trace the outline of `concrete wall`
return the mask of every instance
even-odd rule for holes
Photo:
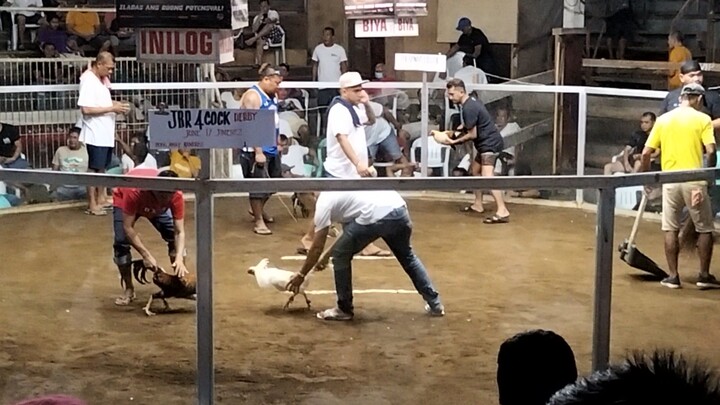
[[[322,36],[324,27],[328,26],[335,28],[336,38],[336,43],[341,44],[347,51],[348,47],[348,20],[346,20],[344,12],[344,3],[340,0],[307,0],[307,17],[308,21],[307,38],[308,56],[312,57],[312,52],[316,45],[322,41]]]

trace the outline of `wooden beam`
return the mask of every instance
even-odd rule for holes
[[[523,128],[519,131],[503,137],[504,141],[504,146],[506,149],[512,147],[525,143],[532,139],[552,132],[553,128],[552,129],[553,119],[551,118],[547,118],[534,123]]]
[[[662,71],[668,71],[680,68],[681,63],[675,63],[656,61],[613,60],[598,59],[583,59],[583,68],[601,68],[623,70],[639,70]],[[720,63],[700,63],[701,67],[704,72],[720,72]]]

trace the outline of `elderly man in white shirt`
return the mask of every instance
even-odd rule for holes
[[[396,191],[358,191],[354,192],[323,192],[318,196],[314,218],[315,234],[305,262],[301,270],[288,283],[287,288],[296,293],[310,271],[316,267],[323,251],[332,222],[340,222],[344,224],[344,231],[333,246],[331,254],[338,306],[318,313],[317,317],[323,320],[350,321],[354,318],[352,279],[352,260],[354,255],[359,252],[369,243],[378,238],[382,238],[388,245],[417,290],[425,302],[425,311],[432,316],[443,316],[445,312],[439,296],[423,264],[415,254],[411,246],[412,225],[405,202]],[[322,268],[325,263],[319,263]]]

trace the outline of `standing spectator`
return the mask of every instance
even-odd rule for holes
[[[449,100],[453,103],[460,106],[461,125],[458,129],[465,135],[450,140],[449,145],[461,144],[472,139],[477,153],[471,164],[471,171],[473,176],[480,176],[490,177],[494,176],[494,171],[497,158],[504,148],[504,144],[502,136],[495,125],[492,118],[483,103],[468,95],[463,81],[458,79],[452,79],[446,85]],[[483,222],[487,224],[497,224],[508,223],[510,219],[510,214],[503,199],[503,193],[499,190],[491,190],[492,195],[496,203],[496,213],[491,217],[486,218]],[[463,212],[476,213],[481,213],[485,210],[482,205],[482,195],[481,191],[475,191],[475,202],[471,205],[463,208]]]
[[[77,47],[81,47],[85,45],[89,45],[101,52],[108,51],[112,45],[110,37],[101,35],[102,29],[98,13],[94,12],[88,12],[79,10],[69,12],[66,17],[66,23],[67,31],[72,35],[70,39]],[[82,6],[87,5],[87,0],[78,0],[78,4]]]
[[[112,74],[115,67],[115,63],[113,55],[107,52],[100,52],[90,68],[83,73],[80,79],[79,96],[77,104],[80,108],[82,113],[81,140],[87,147],[89,159],[89,172],[104,173],[110,164],[115,142],[115,115],[129,112],[129,104],[112,101],[109,86],[109,78]],[[104,206],[108,204],[106,188],[102,187],[88,187],[88,208],[85,214],[94,215],[105,215]]]
[[[713,121],[713,129],[720,129],[720,97],[717,91],[706,91],[704,97],[702,97],[702,107],[701,111],[709,115]],[[689,60],[681,65],[679,78],[683,85],[694,83],[703,85],[704,77],[700,64],[694,60]],[[663,102],[659,112],[659,116],[680,106],[681,87],[669,92]]]
[[[707,161],[706,167],[716,167],[716,144],[710,117],[698,111],[702,106],[702,98],[705,93],[704,89],[700,84],[692,83],[682,87],[680,107],[659,117],[649,137],[642,154],[642,171],[649,171],[652,154],[657,150],[661,149],[661,171],[670,171],[699,169],[703,167],[703,150]],[[678,234],[680,227],[680,215],[683,208],[687,208],[698,235],[698,253],[700,260],[700,274],[696,285],[701,288],[719,288],[720,284],[709,271],[713,248],[714,221],[707,183],[702,181],[663,185],[662,220],[662,229],[665,233],[665,251],[668,264],[668,277],[661,281],[661,285],[674,289],[682,287],[678,272],[678,257],[679,251]]]
[[[668,35],[669,57],[669,62],[683,64],[684,62],[692,60],[692,54],[688,48],[684,46],[684,37],[682,33],[678,31],[673,31]],[[671,91],[680,88],[683,84],[680,78],[681,73],[679,69],[673,68],[671,67],[668,77],[668,90]]]
[[[346,72],[348,68],[346,52],[344,48],[334,42],[335,29],[331,27],[325,27],[323,33],[323,42],[315,47],[312,57],[312,75],[313,81],[326,82],[337,82],[342,74]],[[338,89],[333,88],[325,88],[318,91],[317,103],[318,107],[324,107],[329,105],[333,98],[339,95]]]
[[[18,50],[24,50],[26,24],[45,25],[46,21],[40,12],[34,11],[18,11],[15,15],[15,22],[18,26]],[[3,6],[7,6],[19,8],[38,7],[42,7],[43,5],[41,0],[7,0]]]
[[[475,60],[475,65],[488,75],[490,83],[497,83],[501,81],[491,75],[499,74],[497,63],[491,49],[489,40],[482,30],[472,26],[471,19],[464,17],[458,20],[457,30],[462,32],[456,44],[452,45],[446,54],[448,58],[448,69],[447,74],[452,78],[460,68],[462,60],[465,55],[471,55]]]
[[[18,128],[10,124],[0,123],[0,167],[11,169],[27,169],[29,166],[27,161],[22,156],[22,141],[20,137]]]
[[[52,169],[56,171],[74,173],[84,173],[88,171],[88,155],[86,147],[79,142],[79,138],[81,129],[77,127],[72,127],[69,132],[67,139],[67,144],[58,148],[55,153],[52,162]],[[87,191],[85,187],[65,185],[57,187],[52,194],[53,200],[58,201],[78,200],[87,198]]]
[[[606,24],[607,43],[609,58],[623,60],[625,57],[625,52],[628,40],[633,38],[635,25],[634,16],[629,0],[608,0],[606,4],[606,16],[605,20]],[[617,52],[614,52],[613,43],[617,42]]]
[[[274,142],[272,146],[244,148],[240,159],[245,178],[280,178],[282,175],[280,157],[278,153],[279,119],[277,111],[277,98],[276,93],[282,80],[279,70],[269,64],[263,64],[259,71],[260,79],[258,83],[254,85],[245,92],[240,102],[243,109],[270,110],[274,112],[275,120]],[[251,193],[249,197],[250,211],[254,218],[254,232],[259,235],[271,235],[272,231],[268,228],[267,223],[273,223],[274,219],[264,212],[264,208],[272,193]]]

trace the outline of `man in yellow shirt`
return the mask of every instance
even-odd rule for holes
[[[659,117],[645,145],[642,155],[642,164],[641,171],[649,171],[652,153],[661,148],[661,171],[671,171],[702,169],[704,151],[707,167],[716,167],[716,146],[711,119],[707,114],[701,112],[705,90],[699,83],[689,83],[682,88],[679,107]],[[681,287],[678,271],[678,258],[679,250],[678,233],[680,226],[680,215],[684,207],[687,209],[698,233],[698,252],[700,260],[700,274],[696,285],[701,289],[720,288],[720,283],[709,271],[713,248],[714,220],[706,182],[696,182],[663,184],[662,221],[662,229],[665,233],[665,249],[669,276],[661,281],[662,286],[675,289]]]
[[[681,64],[692,59],[692,54],[688,48],[683,45],[684,38],[682,33],[678,31],[673,31],[668,35],[669,57],[669,62],[672,63]],[[680,77],[681,72],[679,68],[673,68],[670,69],[668,76],[668,90],[671,91],[675,89],[680,88],[683,84]]]
[[[102,29],[98,13],[94,12],[88,12],[80,10],[67,12],[66,21],[67,32],[71,35],[69,39],[69,45],[71,49],[78,49],[85,45],[89,45],[100,52],[109,50],[112,45],[112,37],[105,35],[101,35]],[[78,4],[85,5],[88,0],[81,0]]]

